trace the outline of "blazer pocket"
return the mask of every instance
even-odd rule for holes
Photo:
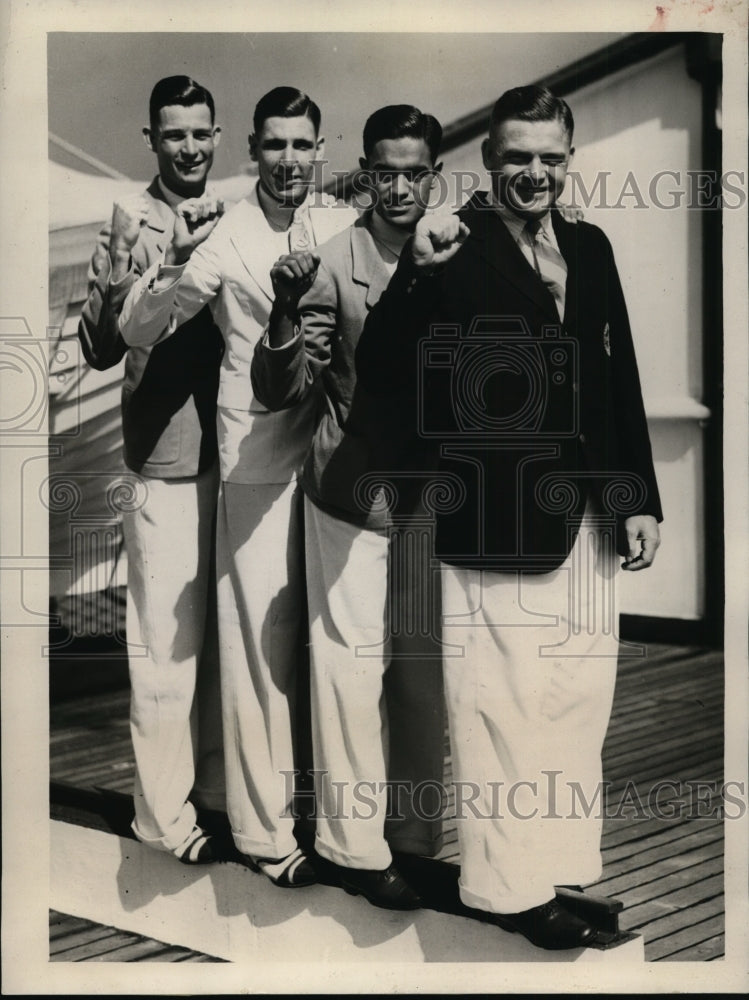
[[[361,516],[370,511],[372,498],[367,498],[360,482],[369,471],[369,449],[365,438],[348,430],[344,431],[330,414],[324,414],[315,434],[313,446],[308,461],[307,468],[314,484],[315,491],[322,501]]]
[[[122,426],[126,459],[129,466],[148,464],[169,466],[174,464],[180,460],[182,441],[182,422],[184,415],[170,407],[160,407],[153,398],[141,398],[137,391],[124,386],[122,396]]]

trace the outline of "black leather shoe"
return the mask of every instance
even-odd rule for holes
[[[421,898],[408,884],[393,865],[384,870],[374,870],[343,868],[341,872],[341,885],[349,895],[362,895],[373,905],[388,909],[409,910],[420,908],[422,904]]]
[[[589,923],[565,909],[556,898],[548,902],[519,913],[511,914],[495,914],[496,920],[500,927],[508,931],[520,933],[536,946],[549,950],[560,950],[581,947],[591,944],[596,936],[596,931]]]
[[[250,860],[255,868],[267,876],[274,885],[284,888],[294,888],[305,887],[315,884],[317,880],[315,869],[309,859],[300,848],[298,848],[282,859],[262,858],[249,856]]]
[[[181,862],[190,865],[211,863],[220,860],[220,838],[207,832],[196,824],[186,839],[170,852]]]

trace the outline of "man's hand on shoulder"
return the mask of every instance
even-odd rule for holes
[[[655,517],[651,515],[638,515],[627,518],[624,523],[629,547],[629,553],[622,565],[623,569],[633,571],[641,570],[650,566],[655,558],[656,551],[660,544],[660,537],[658,523]]]
[[[212,232],[224,212],[223,199],[207,193],[201,198],[188,199],[178,205],[172,239],[165,255],[165,263],[169,265],[185,263],[194,251]]]
[[[584,213],[582,209],[572,205],[569,205],[558,202],[556,206],[563,220],[569,223],[576,223],[584,220]]]
[[[457,253],[469,234],[469,228],[454,214],[435,214],[426,214],[417,224],[410,250],[412,261],[419,272],[425,275],[429,275],[449,261]]]

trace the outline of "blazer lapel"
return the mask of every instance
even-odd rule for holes
[[[241,203],[242,209],[235,214],[230,239],[243,264],[254,280],[271,301],[275,298],[270,274],[273,260],[269,261],[267,241],[262,238],[269,226],[257,199],[257,192],[254,188],[250,195]]]
[[[567,275],[565,291],[565,299],[564,322],[565,326],[575,327],[578,307],[579,264],[579,255],[580,251],[579,240],[581,232],[578,223],[569,223],[562,219],[558,211],[552,211],[552,224],[560,251],[567,265]]]
[[[312,197],[315,201],[309,206],[310,218],[316,246],[320,246],[345,228],[340,221],[340,212],[347,212],[354,216],[354,210],[330,198],[315,193]]]
[[[154,178],[146,192],[150,199],[147,227],[154,233],[154,243],[159,253],[163,252],[171,239],[174,226],[175,215],[173,210],[165,200],[158,182],[158,178]]]
[[[355,283],[366,286],[367,290],[365,299],[367,307],[371,309],[379,300],[390,280],[388,272],[377,250],[364,218],[360,218],[350,229],[350,235],[352,259],[352,278]]]
[[[516,243],[512,235],[496,212],[486,203],[482,203],[466,214],[465,221],[477,241],[479,252],[493,268],[530,300],[549,314],[551,320],[558,323],[559,317],[553,297],[526,259]]]

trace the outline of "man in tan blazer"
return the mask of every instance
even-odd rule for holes
[[[342,886],[380,906],[408,910],[421,902],[392,864],[391,848],[431,856],[439,850],[444,724],[439,638],[439,610],[428,574],[403,575],[403,563],[396,569],[389,555],[405,536],[394,538],[387,508],[365,502],[362,490],[371,463],[367,438],[360,433],[367,407],[356,385],[354,354],[366,317],[390,281],[402,249],[425,210],[436,175],[441,128],[436,119],[407,104],[380,108],[365,123],[363,167],[375,197],[374,208],[315,253],[282,256],[273,270],[276,297],[267,335],[256,347],[252,370],[255,396],[281,415],[307,405],[322,390],[326,403],[303,474],[311,651],[313,745],[319,793],[316,850],[341,868]],[[392,415],[390,442],[403,443],[396,414]],[[388,781],[397,818],[386,825]],[[412,454],[407,469],[412,485],[421,485]],[[419,609],[429,607],[406,626],[407,607]],[[402,492],[407,480],[397,480]]]
[[[249,153],[258,165],[259,181],[253,193],[222,216],[221,206],[209,198],[186,207],[162,261],[145,273],[125,304],[120,329],[130,345],[166,342],[180,324],[208,304],[226,342],[218,391],[218,441],[221,481],[217,535],[218,606],[227,783],[227,808],[236,847],[277,884],[294,887],[314,881],[314,870],[297,846],[293,833],[294,699],[305,610],[301,500],[295,481],[311,441],[320,400],[313,393],[303,406],[273,414],[253,396],[250,381],[252,351],[267,322],[273,300],[270,269],[281,254],[323,242],[353,222],[356,212],[323,196],[309,196],[313,164],[323,151],[319,109],[310,98],[293,88],[279,87],[265,95],[256,106]]]
[[[123,530],[128,558],[127,632],[131,689],[131,730],[135,760],[135,832],[141,842],[171,852],[187,863],[213,860],[216,846],[197,825],[194,802],[210,808],[224,808],[223,771],[213,567],[213,531],[218,485],[215,415],[222,340],[208,309],[197,311],[164,345],[127,347],[118,332],[118,320],[127,293],[150,264],[161,257],[172,236],[176,212],[186,199],[203,194],[219,136],[211,93],[184,75],[159,80],[150,97],[150,125],[143,130],[147,145],[157,156],[159,173],[144,193],[116,202],[111,223],[100,233],[89,271],[89,292],[78,327],[86,361],[99,371],[114,366],[125,355],[122,410],[125,463],[143,482],[145,500],[122,514]]]

